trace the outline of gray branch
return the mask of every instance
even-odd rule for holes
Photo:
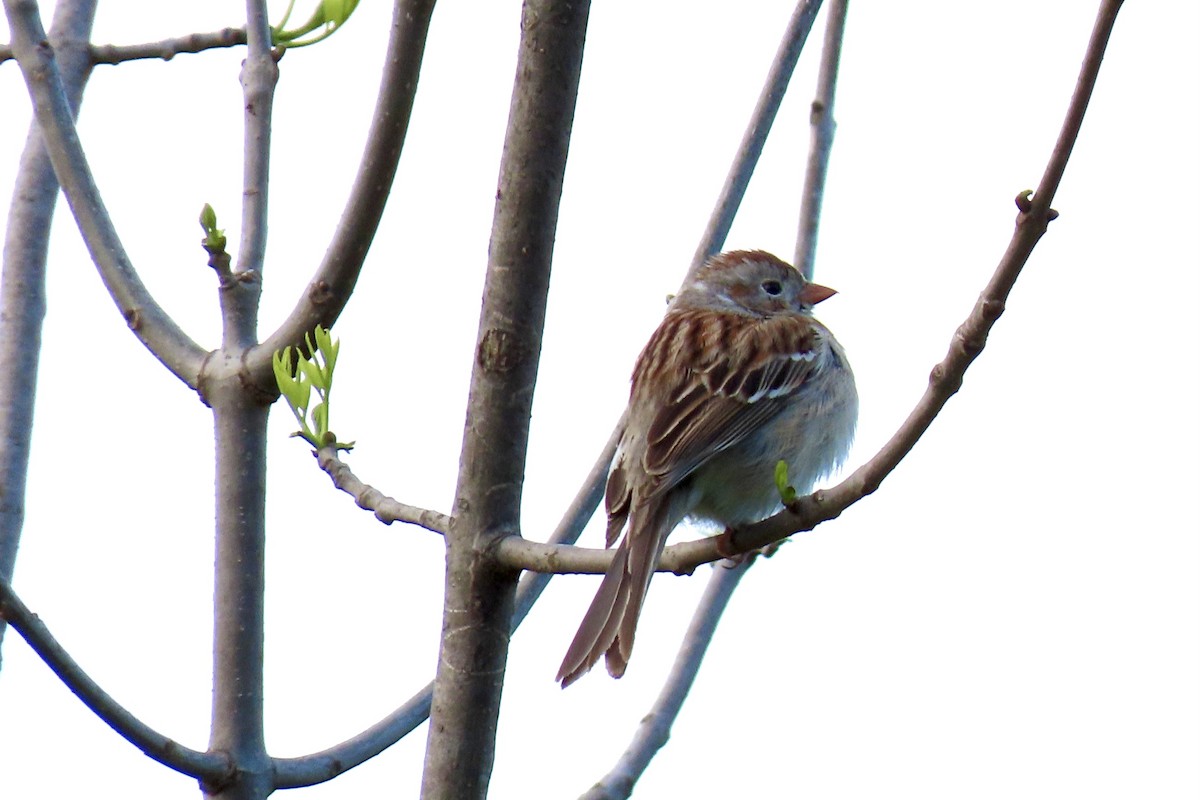
[[[41,620],[25,606],[7,581],[0,579],[0,618],[8,622],[72,692],[107,725],[151,758],[175,770],[204,781],[220,781],[232,774],[233,767],[228,758],[218,753],[206,753],[190,749],[152,729],[128,711],[94,682],[54,638]]]
[[[832,0],[826,25],[816,96],[812,103],[810,113],[811,138],[804,184],[794,264],[806,278],[813,279],[817,241],[823,205],[824,192],[836,126],[833,109],[848,4],[849,0]]]
[[[694,682],[721,617],[736,588],[752,562],[750,557],[738,562],[723,562],[716,566],[693,617],[664,686],[651,709],[640,721],[632,742],[609,773],[581,796],[581,800],[615,800],[627,798],[655,755],[667,744],[671,729]]]
[[[693,258],[688,277],[694,272],[712,255],[719,251],[723,245],[757,164],[798,60],[821,5],[821,0],[799,0],[778,49],[756,106],[720,195],[716,207]]]
[[[246,44],[246,29],[227,28],[208,33],[196,33],[154,42],[129,45],[90,45],[90,63],[94,65],[114,65],[134,60],[151,59],[171,60],[175,56],[181,54],[194,54],[213,49],[227,48]],[[0,63],[13,58],[12,48],[0,44]]]
[[[272,354],[288,345],[303,347],[304,336],[319,324],[329,328],[339,316],[353,291],[390,194],[411,116],[434,2],[430,0],[396,0],[383,77],[364,153],[357,176],[333,239],[306,292],[283,323],[264,343],[249,354],[249,370],[264,380],[270,380]]]
[[[46,311],[46,272],[49,235],[59,188],[35,122],[31,123],[19,164],[8,216],[0,275],[0,488],[0,579],[11,580],[23,525],[28,470],[43,322]],[[77,115],[90,70],[86,47],[95,14],[96,0],[60,0],[49,37],[60,57],[64,87],[73,114]],[[4,634],[5,625],[0,619],[0,642]]]
[[[449,526],[449,517],[442,513],[406,504],[384,494],[374,487],[361,481],[339,457],[336,449],[330,445],[313,452],[321,469],[329,475],[336,488],[352,496],[360,508],[372,511],[377,519],[387,524],[399,521],[414,524],[440,534],[445,534]]]
[[[229,781],[208,783],[204,786],[207,796],[224,800],[263,800],[274,788],[274,779],[263,733],[263,667],[265,616],[265,509],[267,420],[269,407],[243,384],[237,358],[225,359],[223,350],[218,353],[223,372],[205,376],[209,390],[206,398],[213,408],[216,463],[215,488],[216,524],[213,645],[213,685],[210,752],[225,754],[234,764],[234,772]]]
[[[227,754],[235,766],[230,780],[203,784],[206,797],[222,800],[262,800],[275,789],[275,778],[265,742],[263,711],[264,698],[266,457],[267,419],[273,394],[265,394],[246,380],[243,365],[246,349],[254,345],[266,234],[268,171],[273,92],[277,77],[265,0],[246,0],[248,50],[241,77],[244,94],[244,184],[240,262],[230,281],[222,281],[219,291],[223,325],[223,345],[204,365],[200,391],[213,411],[215,447],[215,558],[213,652],[213,692],[211,710],[210,752]]]
[[[22,71],[33,102],[36,123],[41,131],[47,152],[87,247],[105,285],[129,327],[148,350],[189,387],[196,388],[205,352],[167,315],[150,294],[136,273],[106,210],[86,160],[53,50],[49,45],[34,0],[3,0],[13,40],[13,51]]]
[[[301,757],[274,760],[278,788],[297,788],[329,780],[387,749],[428,719],[433,695],[432,681],[419,691],[403,705],[377,724],[344,742],[321,752]],[[576,541],[601,499],[605,480],[623,426],[618,426],[550,538],[550,542],[570,544]],[[518,628],[550,580],[552,574],[528,572],[522,576],[517,589],[511,626],[512,632]]]
[[[257,322],[267,241],[270,155],[274,92],[279,74],[275,56],[271,49],[271,32],[265,2],[247,2],[248,14],[247,33],[248,53],[242,65],[240,78],[244,97],[243,179],[240,244],[238,248],[238,262],[228,281],[221,281],[219,292],[223,326],[223,348],[242,350],[257,345]],[[264,388],[273,396],[273,381]]]
[[[284,789],[305,787],[328,781],[378,755],[414,730],[429,718],[433,692],[432,681],[404,704],[375,725],[350,739],[321,752],[294,758],[276,758],[272,760],[277,788]]]
[[[114,65],[134,60],[153,59],[170,60],[179,54],[196,54],[207,50],[227,48],[246,44],[246,30],[242,28],[225,28],[219,31],[204,33],[196,33],[155,42],[130,45],[93,45],[91,49],[93,63],[99,65]]]
[[[581,69],[589,3],[528,0],[523,6],[515,83],[503,152],[455,503],[449,535],[443,624],[421,797],[469,800],[486,796],[492,765],[518,573],[498,566],[487,550],[496,539],[518,531],[531,407],[538,366],[557,219]]]

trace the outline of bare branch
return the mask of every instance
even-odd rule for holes
[[[12,626],[70,690],[94,713],[117,733],[154,760],[181,773],[206,781],[221,781],[232,773],[232,764],[225,755],[192,750],[155,731],[129,712],[96,684],[55,639],[41,620],[26,607],[6,580],[0,579],[0,616]]]
[[[693,258],[688,276],[695,272],[712,255],[719,251],[723,245],[762,151],[796,65],[821,5],[821,0],[799,0],[781,42],[756,106],[722,190],[716,207]]]
[[[53,52],[48,45],[35,0],[3,0],[13,38],[13,50],[20,65],[33,103],[36,121],[42,133],[48,154],[88,249],[108,290],[133,333],[170,371],[191,388],[196,388],[200,369],[205,353],[160,307],[138,277],[106,211],[83,151]]]
[[[360,481],[339,457],[336,449],[330,445],[314,452],[320,468],[330,476],[336,488],[352,496],[359,507],[373,512],[377,519],[387,524],[399,521],[416,525],[437,533],[445,534],[449,526],[449,517],[443,513],[408,505],[384,495],[377,489]]]
[[[19,164],[7,221],[0,279],[0,488],[0,579],[11,580],[23,525],[37,378],[41,352],[42,327],[46,311],[46,272],[49,238],[59,188],[35,122],[31,123]],[[61,65],[64,87],[73,114],[77,114],[90,69],[86,46],[95,14],[96,0],[59,1],[49,35]],[[0,641],[6,627],[0,619]]]
[[[431,682],[404,704],[378,723],[352,738],[321,752],[296,758],[272,758],[276,788],[286,789],[310,786],[330,780],[381,753],[428,720],[433,694],[433,683]]]
[[[554,544],[571,545],[576,541],[602,499],[608,472],[625,425],[625,419],[623,415],[578,492],[549,539],[547,543]],[[528,571],[520,579],[515,604],[513,631],[518,627],[542,593],[552,576],[549,572]]]
[[[965,322],[954,333],[947,356],[932,369],[927,389],[907,419],[880,451],[841,483],[797,500],[792,506],[763,521],[720,536],[668,546],[660,559],[659,570],[687,574],[703,563],[710,563],[733,554],[750,552],[839,516],[846,508],[877,489],[921,437],[948,400],[960,388],[965,371],[983,350],[990,330],[1003,312],[1008,294],[1048,224],[1058,214],[1048,207],[1056,192],[1093,88],[1121,0],[1104,0],[1093,31],[1079,79],[1065,121],[1041,184],[1035,193],[1024,192],[1016,198],[1019,211],[1013,236],[996,270]],[[612,557],[608,551],[534,543],[513,536],[496,543],[497,560],[513,568],[569,573],[603,573]]]
[[[399,708],[371,728],[340,744],[321,752],[306,756],[274,760],[278,788],[294,788],[326,781],[357,766],[391,746],[429,718],[434,683],[429,683]],[[577,539],[602,497],[605,478],[623,427],[622,420],[550,538],[551,542],[570,544]],[[516,631],[551,578],[552,574],[528,572],[519,581],[515,599],[511,630]]]
[[[557,221],[584,49],[589,3],[525,0],[522,11],[516,74],[502,158],[455,501],[449,534],[443,624],[422,787],[423,798],[485,798],[494,757],[498,714],[513,615],[517,573],[497,566],[489,552],[493,540],[518,531],[533,390],[536,382]]]
[[[128,45],[92,45],[91,50],[93,64],[114,65],[134,60],[149,59],[160,59],[168,61],[180,54],[196,54],[207,50],[227,48],[246,44],[246,28],[225,28],[219,31],[204,33],[195,33],[179,37],[162,40],[157,42]]]
[[[832,0],[829,10],[818,78],[817,92],[810,111],[811,138],[804,185],[794,265],[805,277],[811,279],[814,273],[816,245],[823,203],[824,191],[836,126],[833,110],[841,51],[845,28],[848,0]]]
[[[1098,13],[1067,114],[1048,163],[1033,199],[1029,215],[1038,218],[1050,213],[1050,205],[1059,186],[1079,132],[1096,82],[1110,36],[1123,0],[1104,0]]]
[[[279,73],[275,55],[271,49],[271,33],[264,2],[247,2],[248,14],[247,32],[248,54],[243,62],[240,76],[244,100],[243,186],[242,197],[241,233],[237,264],[232,273],[232,281],[221,281],[219,291],[223,328],[222,345],[227,350],[250,348],[257,343],[257,323],[267,239],[270,153],[274,92]],[[273,381],[266,390],[273,397]]]
[[[246,111],[242,250],[234,281],[219,288],[223,322],[223,345],[204,366],[201,391],[213,411],[215,448],[215,557],[213,651],[213,688],[211,706],[210,751],[228,753],[234,764],[234,774],[227,782],[205,785],[205,795],[217,800],[261,800],[274,790],[273,766],[265,746],[263,665],[265,630],[265,510],[267,418],[271,399],[245,381],[243,362],[245,349],[254,343],[261,281],[259,275],[265,248],[268,162],[272,95],[278,72],[270,48],[270,33],[265,0],[246,0],[248,50],[242,72]]]
[[[305,294],[282,324],[264,343],[249,354],[248,365],[252,373],[267,382],[270,378],[272,354],[286,346],[302,346],[304,336],[319,324],[327,328],[334,324],[352,293],[390,193],[412,112],[434,0],[396,0],[384,73],[365,150],[355,182],[333,239]]]
[[[629,797],[634,787],[655,755],[668,741],[671,729],[694,682],[721,616],[741,579],[754,559],[747,558],[739,561],[725,561],[715,566],[704,594],[701,598],[664,686],[651,709],[640,721],[632,742],[609,773],[581,796],[581,800],[615,800]]]

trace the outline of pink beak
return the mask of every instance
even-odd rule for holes
[[[801,298],[807,305],[815,305],[827,299],[837,293],[834,289],[819,284],[809,283],[802,289]]]

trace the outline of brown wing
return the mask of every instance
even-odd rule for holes
[[[799,315],[781,315],[764,319],[731,314],[714,315],[711,311],[686,311],[670,314],[651,339],[633,381],[631,417],[641,411],[652,413],[645,443],[643,469],[658,480],[653,493],[665,492],[718,452],[735,445],[777,413],[810,376],[821,334],[811,318]],[[662,382],[651,388],[649,375],[660,375]],[[661,394],[664,383],[667,389],[665,402]]]

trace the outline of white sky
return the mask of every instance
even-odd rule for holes
[[[982,357],[933,429],[877,494],[753,568],[734,599],[671,741],[641,782],[638,797],[1186,798],[1200,793],[1200,518],[1197,511],[1200,82],[1197,5],[1153,0],[1125,4],[1056,208],[1062,213],[1036,251]],[[856,3],[852,6],[836,112],[839,124],[816,271],[842,294],[820,308],[852,358],[863,399],[853,467],[871,455],[907,414],[1011,236],[1014,196],[1040,179],[1095,15],[1093,3]],[[26,530],[14,584],[92,677],[157,729],[197,749],[207,744],[211,650],[211,445],[209,413],[129,336],[65,216],[55,226]],[[586,473],[623,407],[631,364],[690,260],[793,4],[609,2],[595,3],[564,197],[526,484],[526,535],[544,539]],[[437,9],[398,185],[356,295],[336,330],[343,343],[333,414],[335,432],[360,444],[349,460],[360,476],[405,501],[447,510],[452,495],[497,171],[518,39],[518,3],[444,2]],[[282,407],[272,416],[267,663],[268,744],[275,755],[299,755],[337,743],[390,712],[433,675],[440,618],[442,541],[423,530],[380,526],[318,472]],[[112,215],[147,285],[196,340],[213,347],[220,332],[214,280],[199,246],[198,209],[210,201],[236,243],[241,142],[239,51],[97,69],[85,98],[81,134]],[[617,683],[599,671],[563,693],[552,677],[595,584],[595,578],[557,578],[513,642],[492,791],[493,798],[574,798],[611,766],[654,697],[708,574],[655,580],[629,675]],[[366,2],[346,29],[321,46],[287,55],[278,92],[263,335],[280,322],[321,257],[350,185],[376,88],[391,4]],[[0,765],[6,797],[83,796],[121,785],[131,797],[196,798],[195,783],[151,762],[95,719],[10,632],[0,675]],[[791,254],[819,31],[797,76],[729,244]],[[130,43],[239,24],[240,4],[127,2],[101,4],[96,41]],[[298,798],[416,797],[425,727],[380,757]],[[0,66],[0,194],[6,203],[28,118],[26,93],[12,62]]]

